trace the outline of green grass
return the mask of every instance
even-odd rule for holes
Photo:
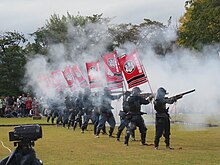
[[[7,125],[5,126],[11,125],[26,124],[47,124],[46,119],[44,116],[41,120],[32,120],[34,119],[27,117],[29,118],[0,118],[0,126],[3,126]]]
[[[161,139],[160,146],[160,150],[154,150],[152,146],[141,146],[140,141],[130,142],[128,147],[124,146],[123,143],[124,131],[120,142],[116,141],[117,140],[101,134],[99,139],[93,135],[92,126],[89,126],[88,131],[81,135],[80,129],[78,128],[74,131],[71,129],[61,127],[57,127],[53,125],[49,126],[42,126],[43,134],[43,138],[36,141],[34,148],[38,158],[42,160],[45,165],[71,165],[75,164],[80,165],[141,165],[145,164],[152,165],[162,164],[163,165],[220,165],[220,159],[219,155],[220,151],[220,127],[207,127],[199,128],[185,127],[184,125],[172,124],[171,127],[171,146],[175,148],[175,150],[166,150],[163,137]],[[0,118],[0,124],[34,124],[32,123],[46,124],[45,118],[41,120],[32,120],[31,118],[15,119],[4,119]],[[14,126],[5,126],[0,128],[0,140],[4,142],[4,145],[8,147],[12,150],[14,150],[13,142],[9,142],[8,137],[8,132],[13,130]],[[148,143],[153,143],[154,137],[154,125],[148,125],[147,140]],[[4,148],[0,144],[0,159],[2,159],[10,154],[8,150]],[[137,130],[136,135],[137,139],[141,139]]]

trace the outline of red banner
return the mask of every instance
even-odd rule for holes
[[[86,63],[86,66],[88,77],[90,88],[99,88],[103,86],[103,84],[101,80],[102,80],[101,78],[101,74],[99,61],[95,62]]]
[[[72,72],[75,78],[78,82],[81,88],[85,88],[89,87],[89,85],[82,73],[83,72],[79,69],[78,65],[75,65],[71,67]]]
[[[69,87],[72,92],[77,90],[79,86],[74,76],[74,74],[71,68],[67,66],[67,68],[66,66],[63,72],[62,72],[65,79]]]
[[[51,78],[52,77],[50,77],[45,74],[42,74],[38,76],[38,84],[42,93],[44,93],[41,95],[44,95],[48,96],[50,92],[53,88],[53,82]]]
[[[131,88],[135,86],[141,85],[142,84],[146,82],[148,82],[147,77],[144,72],[144,69],[142,65],[138,56],[137,51],[134,51],[134,52],[128,55],[123,55],[123,56],[118,58],[118,61],[123,72],[125,78],[128,84],[128,87]]]
[[[107,82],[107,84],[110,90],[113,89],[122,88],[123,86],[123,82],[122,84],[123,78],[121,68],[119,66],[118,59],[117,61],[116,53],[114,52],[112,53],[110,53],[103,56],[102,57],[105,64],[104,67],[105,65],[105,75]]]
[[[46,89],[51,87],[52,86],[52,82],[51,81],[53,80],[49,79],[51,78],[46,75],[42,74],[43,75],[39,75],[38,78],[38,85],[39,85],[41,89],[46,90]]]
[[[51,73],[52,77],[51,77],[53,81],[53,85],[58,92],[63,91],[68,87],[62,72],[59,70],[55,70],[57,71],[54,71]]]

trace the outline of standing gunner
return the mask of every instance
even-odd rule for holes
[[[121,99],[119,98],[123,95],[122,94],[118,95],[111,95],[111,91],[106,87],[104,89],[104,93],[101,98],[100,113],[97,129],[96,127],[96,137],[99,137],[100,132],[103,127],[104,127],[106,122],[110,125],[109,132],[109,137],[114,137],[112,136],[115,126],[116,122],[114,116],[112,112],[113,107],[111,105],[111,101],[117,99]]]
[[[126,91],[123,97],[123,101],[122,106],[123,110],[122,111],[121,110],[119,114],[121,123],[120,124],[118,127],[117,137],[117,141],[120,141],[120,137],[124,128],[128,126],[128,123],[131,121],[127,119],[126,116],[126,115],[129,111],[128,99],[131,93],[130,91]],[[135,136],[133,131],[131,135],[132,137],[133,142],[135,140]]]
[[[156,120],[155,124],[156,130],[154,142],[155,148],[157,151],[159,146],[159,141],[162,135],[165,137],[166,148],[169,149],[174,149],[170,147],[170,117],[168,112],[168,108],[166,108],[166,104],[172,104],[177,101],[174,97],[169,98],[164,96],[167,94],[168,94],[164,88],[163,87],[159,87],[157,91],[154,103],[154,108],[156,111]]]
[[[141,111],[141,105],[143,104],[145,105],[150,103],[153,97],[150,95],[149,97],[145,98],[140,95],[141,91],[139,87],[134,87],[132,90],[132,94],[130,95],[128,99],[129,111],[126,116],[130,122],[129,123],[127,127],[124,144],[127,145],[128,145],[129,138],[131,133],[136,129],[136,126],[139,127],[139,130],[141,134],[141,141],[142,145],[147,145],[146,142],[146,135],[147,129],[145,125],[144,120],[141,115],[143,114]]]

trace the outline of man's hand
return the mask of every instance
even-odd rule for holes
[[[151,95],[146,98],[150,103],[153,99],[155,97],[152,95]]]

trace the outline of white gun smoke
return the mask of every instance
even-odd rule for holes
[[[156,92],[157,88],[164,87],[169,93],[168,97],[193,89],[197,89],[195,92],[185,96],[177,102],[177,109],[178,113],[194,114],[198,116],[205,114],[210,115],[219,115],[220,99],[220,92],[218,91],[220,83],[220,60],[218,57],[218,51],[219,45],[209,46],[204,49],[202,53],[195,52],[187,49],[177,48],[171,53],[167,53],[166,56],[158,56],[153,50],[151,44],[159,41],[163,44],[168,43],[176,39],[176,33],[175,29],[169,29],[166,31],[160,31],[157,35],[155,31],[148,32],[150,31],[144,28],[140,37],[140,42],[136,45],[129,42],[115,49],[120,53],[127,53],[131,52],[136,48],[141,59],[149,80],[148,84],[144,84],[139,87],[145,92],[150,92],[149,85],[152,87],[153,92]],[[41,55],[36,55],[35,58],[30,59],[26,66],[26,74],[27,86],[31,86],[37,96],[41,96],[46,88],[41,88],[39,82],[38,75],[45,73],[50,73],[56,69],[60,69],[63,70],[65,66],[69,66],[74,64],[78,64],[85,74],[85,63],[100,59],[100,55],[104,54],[107,46],[112,40],[107,31],[107,25],[103,24],[90,24],[86,26],[84,30],[71,26],[69,28],[68,38],[73,41],[65,45],[61,44],[52,46],[47,57]],[[118,109],[114,110],[114,115],[117,116],[121,106],[121,102],[113,102],[114,107]],[[56,97],[55,90],[51,90],[49,97]],[[50,65],[49,65],[47,58],[51,58]],[[202,122],[206,120],[205,118],[200,118]],[[70,51],[71,57],[66,56]],[[85,32],[89,30],[89,35]]]
[[[175,113],[182,113],[189,114],[187,120],[191,121],[189,122],[203,123],[208,121],[210,116],[217,118],[216,116],[220,114],[219,110],[220,102],[220,94],[218,91],[220,83],[220,76],[218,76],[220,72],[220,60],[218,57],[218,53],[219,45],[205,46],[204,49],[201,53],[194,51],[186,49],[179,48],[163,57],[157,55],[152,51],[147,46],[145,50],[143,46],[140,55],[143,60],[143,64],[145,68],[152,88],[155,93],[159,87],[163,87],[169,92],[168,97],[176,95],[180,93],[195,89],[196,91],[185,96],[181,99],[177,101]],[[162,36],[160,33],[160,39],[171,39],[172,42],[176,30],[170,31],[173,29],[168,29],[169,32],[164,31]],[[148,91],[147,85],[144,85],[143,88]],[[171,35],[170,37],[166,35]]]

